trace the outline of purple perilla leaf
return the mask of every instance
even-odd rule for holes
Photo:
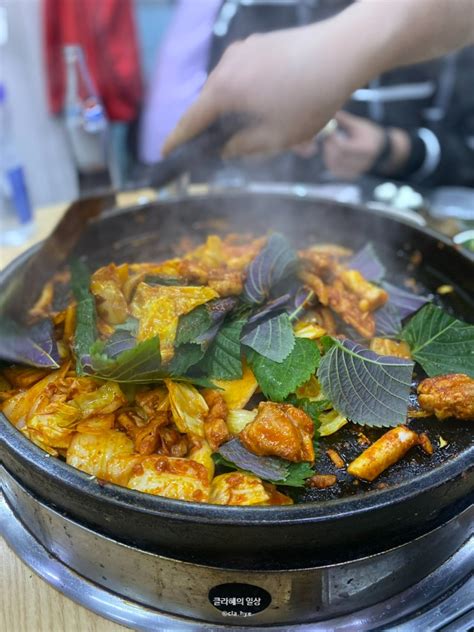
[[[253,260],[249,265],[243,295],[245,300],[250,303],[260,304],[270,297],[271,289],[295,270],[298,261],[296,253],[290,245],[288,241],[283,235],[277,233],[270,236],[265,247]]]
[[[7,361],[40,368],[58,368],[60,359],[59,356],[52,323],[49,319],[44,320],[28,329],[20,326],[8,319],[4,318],[0,320],[0,359]]]
[[[346,264],[349,269],[353,269],[358,271],[363,275],[366,280],[373,282],[380,282],[383,278],[385,274],[385,268],[379,259],[372,244],[369,243],[353,256]]]

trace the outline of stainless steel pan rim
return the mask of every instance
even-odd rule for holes
[[[472,542],[467,541],[464,545],[448,557],[444,563],[414,585],[372,606],[366,607],[353,613],[327,618],[320,622],[293,624],[290,629],[308,632],[328,630],[353,630],[369,631],[390,624],[397,624],[397,629],[411,631],[416,622],[416,629],[434,629],[434,625],[438,626],[464,617],[471,604],[472,577],[469,581],[469,573],[472,563]],[[140,630],[182,630],[197,631],[210,629],[210,623],[204,622],[199,615],[204,616],[205,606],[200,613],[198,603],[194,614],[201,620],[191,619],[186,616],[170,614],[112,591],[82,575],[53,555],[26,527],[3,496],[0,493],[0,526],[7,543],[33,571],[68,597],[102,616]],[[288,630],[288,625],[279,625],[278,620],[264,625],[264,629],[279,631]],[[450,528],[449,523],[419,539],[426,541]],[[152,555],[158,565],[174,561],[160,556]],[[211,629],[219,630],[229,629],[227,625],[221,625],[215,621]],[[211,578],[217,580],[221,570],[210,568]],[[124,546],[120,544],[126,555],[133,555],[135,551]],[[243,630],[250,628],[233,624],[230,629]],[[190,572],[195,573],[201,565],[191,565]],[[410,618],[406,628],[401,626],[406,617]],[[417,539],[409,545],[416,546]],[[316,569],[308,569],[310,574]]]

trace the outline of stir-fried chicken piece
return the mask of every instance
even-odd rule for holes
[[[137,453],[144,455],[148,455],[156,453],[168,456],[182,457],[188,452],[188,441],[186,435],[181,435],[170,421],[169,413],[165,411],[158,412],[148,420],[144,421],[136,412],[129,410],[119,413],[117,420],[118,425],[125,430],[128,435],[134,442],[134,448]]]
[[[169,423],[169,417],[167,412],[159,413],[145,424],[140,426],[137,424],[132,411],[119,413],[117,421],[126,430],[128,435],[133,439],[135,451],[144,455],[149,455],[157,451],[161,444],[160,429],[165,425]]]
[[[313,274],[322,278],[324,282],[328,282],[339,272],[340,268],[338,257],[335,253],[326,251],[316,248],[307,248],[309,249],[299,251],[299,256],[302,262],[302,267]]]
[[[223,240],[215,235],[210,235],[206,242],[185,256],[179,263],[179,274],[190,281],[208,285],[217,291],[220,296],[238,295],[242,292],[246,269],[251,260],[255,257],[263,246],[265,239],[257,239],[240,245],[231,235]]]
[[[359,307],[362,312],[371,312],[383,306],[388,301],[388,294],[385,290],[366,280],[360,272],[356,270],[349,269],[340,272],[339,277],[346,288],[359,298]]]
[[[331,487],[337,484],[337,477],[332,474],[316,474],[309,478],[306,484],[310,487],[319,489],[323,489]]]
[[[426,379],[421,382],[418,387],[418,399],[421,406],[424,410],[434,413],[437,418],[442,420],[451,417],[464,420],[474,420],[474,379],[464,374],[449,374]]]
[[[348,466],[347,470],[349,474],[358,478],[371,482],[381,474],[386,469],[398,461],[413,447],[419,443],[419,438],[417,434],[405,426],[401,425],[391,429],[371,445]]]
[[[251,240],[245,239],[244,243],[240,243],[242,237],[234,235],[230,235],[223,239],[216,235],[210,235],[204,244],[198,247],[193,251],[184,257],[185,260],[200,263],[204,269],[208,270],[225,265],[230,269],[235,270],[244,270],[261,249],[267,239],[263,238]]]
[[[122,282],[116,265],[111,264],[98,269],[91,277],[90,290],[96,299],[97,311],[99,316],[109,325],[114,325],[122,323],[128,318],[128,308],[126,300],[122,290]]]
[[[226,441],[230,439],[230,433],[227,427],[226,422],[228,411],[227,405],[223,397],[218,391],[209,390],[204,393],[204,397],[209,407],[209,411],[204,422],[204,432],[207,440],[213,451],[215,451]]]
[[[209,271],[208,278],[208,283],[209,287],[215,290],[221,297],[225,297],[234,295],[236,296],[242,293],[244,281],[244,275],[242,271],[236,270],[218,268],[213,270]]]
[[[208,473],[206,469],[202,464],[190,459],[177,458],[153,455],[144,457],[133,467],[131,476],[127,484],[128,488],[143,492],[175,499],[199,502],[204,502],[208,500],[210,487]]]
[[[350,325],[361,335],[366,338],[370,338],[374,336],[375,330],[375,320],[373,314],[369,312],[361,310],[358,296],[348,290],[340,279],[336,279],[329,287],[329,306],[337,313],[338,313],[345,322]]]
[[[299,276],[300,280],[312,290],[322,305],[327,306],[329,301],[328,290],[327,286],[319,276],[312,272],[303,268],[299,272]]]
[[[330,309],[326,307],[322,307],[314,311],[318,323],[324,328],[329,335],[334,335],[337,333],[337,329],[335,319]]]
[[[145,390],[137,393],[135,397],[135,402],[145,414],[146,418],[150,418],[163,411],[169,410],[170,407],[169,402],[168,391],[166,387],[159,386],[150,390]]]
[[[261,402],[255,420],[248,424],[240,434],[240,439],[247,449],[259,456],[278,456],[293,462],[308,461],[315,461],[314,449],[312,440],[314,433],[314,425],[310,417],[303,411],[289,404],[279,404],[271,402]]]
[[[376,353],[382,355],[411,359],[410,347],[404,342],[397,342],[397,341],[385,338],[375,337],[370,341],[370,349]]]

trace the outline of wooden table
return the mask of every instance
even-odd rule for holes
[[[0,593],[0,631],[5,632],[119,632],[127,629],[102,618],[69,600],[37,576],[13,554],[3,539],[0,539],[0,566],[1,570]],[[2,248],[0,252],[0,268],[5,266],[27,248],[48,235],[61,217],[67,205],[59,204],[54,206],[40,209],[36,215],[37,228],[33,237],[20,247]],[[119,206],[136,203],[138,199],[153,199],[156,194],[152,191],[145,190],[119,196]]]

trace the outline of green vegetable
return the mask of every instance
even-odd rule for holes
[[[122,331],[127,331],[136,338],[139,326],[139,320],[133,316],[129,316],[126,321],[122,323],[115,326],[115,330]]]
[[[318,346],[310,339],[296,338],[293,350],[283,362],[277,363],[250,349],[246,351],[247,359],[252,370],[262,391],[267,398],[274,401],[283,401],[314,374],[319,364],[320,356]]]
[[[76,370],[79,375],[84,374],[84,370],[86,363],[86,358],[97,337],[97,328],[96,323],[97,317],[95,300],[89,289],[90,285],[90,274],[86,265],[79,260],[72,262],[70,267],[71,273],[71,285],[73,294],[77,302],[76,313],[76,324],[74,342],[74,349],[77,360],[76,366]]]
[[[215,464],[229,469],[235,471],[257,475],[261,479],[280,486],[293,487],[304,487],[306,480],[315,473],[310,463],[306,462],[296,463],[291,463],[278,457],[258,457],[249,452],[244,448],[246,455],[242,461],[244,467],[240,467],[219,453],[214,453],[212,456]],[[278,474],[278,478],[272,478],[273,472]],[[268,475],[265,474],[265,470],[268,470]]]
[[[405,421],[408,405],[414,363],[405,359],[388,356],[381,356],[349,340],[333,339],[333,345],[321,360],[318,372],[318,378],[325,395],[331,402],[336,410],[356,423],[376,427],[395,426]]]
[[[429,376],[434,376],[449,373],[462,373],[474,378],[474,326],[454,318],[438,307],[430,304],[422,308],[403,329],[401,337],[409,345],[412,356],[423,368]]]
[[[133,348],[123,352],[114,358],[108,357],[104,352],[105,343],[97,340],[90,349],[90,361],[95,376],[116,382],[139,383],[149,383],[158,381],[166,377],[167,373],[161,363],[161,359],[159,338],[157,336],[139,343]]]
[[[180,316],[175,340],[175,346],[179,346],[191,342],[209,329],[212,325],[212,320],[209,312],[205,305],[200,305],[188,313]]]
[[[281,314],[259,323],[241,337],[241,342],[263,356],[276,362],[282,362],[291,352],[294,347],[295,342],[295,338],[290,320],[287,314]]]
[[[166,369],[171,376],[182,376],[193,366],[199,362],[204,357],[204,352],[201,348],[201,346],[196,344],[187,343],[180,346],[175,352],[175,354],[170,363],[167,365]]]
[[[306,480],[315,474],[311,464],[307,462],[302,462],[298,463],[293,463],[289,465],[287,475],[283,481],[271,481],[279,485],[283,485],[289,487],[304,487]]]
[[[245,320],[233,320],[224,324],[216,336],[205,356],[203,360],[202,368],[206,374],[212,379],[234,380],[242,377],[242,370],[240,336]]]

